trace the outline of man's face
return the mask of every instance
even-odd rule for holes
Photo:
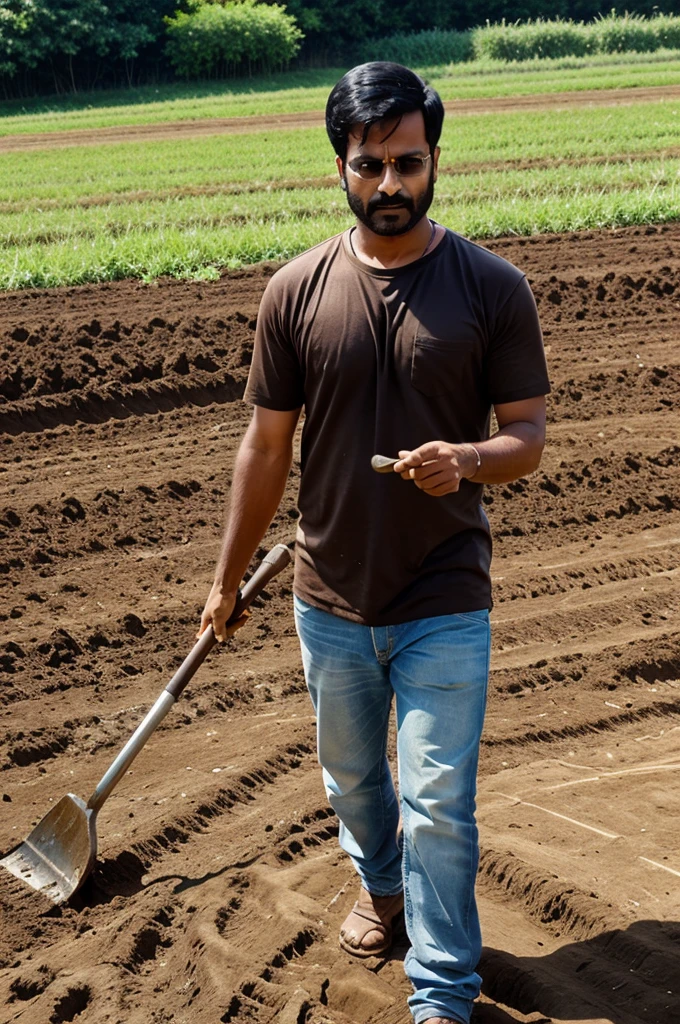
[[[361,144],[362,126],[357,126],[356,132],[349,135],[345,167],[338,156],[336,162],[341,179],[346,179],[348,204],[359,221],[376,234],[384,236],[402,235],[411,230],[426,214],[432,202],[434,184],[436,180],[439,146],[430,157],[422,112],[414,111],[396,119],[373,125],[363,145]],[[364,179],[360,173],[365,165],[378,167],[380,163],[379,177]],[[398,174],[399,167],[418,170],[415,174]],[[422,166],[417,165],[420,158]]]

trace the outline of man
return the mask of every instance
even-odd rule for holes
[[[243,573],[277,509],[289,473],[294,431],[304,405],[295,582],[295,613],[306,677],[318,720],[318,748],[328,797],[340,820],[340,844],[352,859],[361,882],[358,900],[341,929],[340,945],[354,956],[378,955],[388,950],[403,908],[410,944],[404,967],[415,991],[408,1001],[415,1023],[468,1022],[481,981],[475,970],[482,947],[473,891],[478,855],[474,808],[475,780],[488,677],[491,539],[481,503],[482,485],[510,481],[537,469],[545,438],[544,396],[549,389],[535,304],[525,277],[513,266],[427,218],[437,174],[443,107],[437,94],[405,67],[383,62],[359,65],[343,77],[329,96],[326,117],[339,175],[357,225],[292,260],[271,279],[262,301],[246,398],[255,408],[237,457],[223,550],[201,623],[222,638]],[[399,800],[386,758],[387,726],[394,695],[398,732]],[[390,475],[373,472],[372,455],[399,456]],[[499,429],[488,437],[492,407]]]

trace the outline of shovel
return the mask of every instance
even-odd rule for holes
[[[26,840],[0,860],[0,864],[16,877],[58,904],[66,900],[78,890],[94,866],[97,852],[96,817],[101,807],[140,750],[177,700],[209,652],[217,642],[211,625],[206,629],[164,690],[99,782],[87,803],[74,794],[68,794],[58,801],[34,828]],[[280,544],[271,550],[239,594],[230,622],[237,620],[271,579],[289,563],[291,556],[287,546]]]

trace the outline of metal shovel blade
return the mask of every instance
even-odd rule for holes
[[[27,839],[0,860],[0,864],[21,881],[44,894],[53,902],[58,904],[66,900],[76,891],[87,876],[95,861],[97,847],[95,814],[77,795],[69,794],[59,800],[33,829]]]
[[[62,797],[34,828],[27,839],[0,860],[0,865],[20,880],[58,904],[68,899],[81,885],[95,864],[97,849],[96,814],[150,736],[173,706],[217,640],[210,626],[205,630],[143,720],[109,767],[86,803],[72,793]],[[270,551],[239,594],[230,622],[235,622],[264,588],[291,560],[291,553],[285,545],[279,544]]]

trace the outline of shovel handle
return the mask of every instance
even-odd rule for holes
[[[213,646],[217,642],[211,625],[204,632],[171,680],[104,775],[89,799],[86,808],[96,814],[115,786],[148,739],[167,714]],[[255,573],[240,592],[230,621],[236,620],[265,587],[268,582],[291,562],[290,549],[281,544],[274,547],[263,560]]]
[[[279,543],[265,557],[252,577],[239,592],[234,609],[227,624],[237,620],[271,580],[288,565],[291,559],[291,553],[285,545]],[[207,655],[217,641],[211,624],[204,632],[166,687],[165,692],[169,694],[176,700],[180,695]]]

